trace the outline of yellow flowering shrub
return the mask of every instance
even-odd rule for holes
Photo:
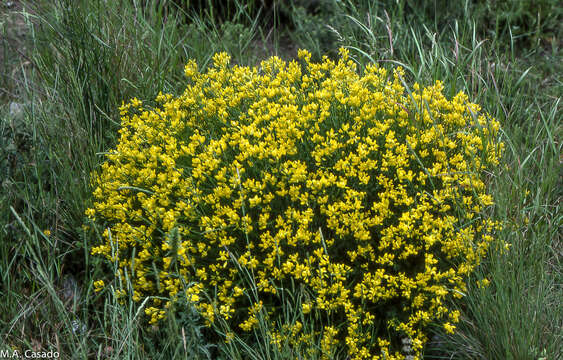
[[[86,211],[89,218],[105,227],[104,242],[91,250],[120,266],[114,277],[132,282],[131,296],[136,302],[151,296],[145,314],[151,324],[166,316],[168,308],[180,298],[192,302],[210,325],[221,319],[240,335],[257,328],[259,314],[264,314],[275,325],[283,306],[295,299],[288,295],[289,289],[302,288],[311,296],[298,304],[304,315],[318,320],[318,331],[306,334],[301,323],[287,324],[271,333],[272,344],[287,340],[317,344],[315,351],[326,357],[339,346],[353,359],[404,359],[402,341],[409,340],[409,358],[419,358],[426,339],[425,331],[432,322],[452,332],[460,314],[446,307],[447,299],[464,296],[466,277],[485,255],[497,224],[483,216],[483,208],[493,203],[484,183],[484,170],[498,164],[503,145],[495,140],[500,126],[461,92],[448,101],[439,82],[426,88],[414,83],[412,91],[406,88],[401,67],[391,73],[375,65],[368,65],[360,76],[344,49],[339,60],[312,64],[309,52],[299,51],[299,61],[285,62],[273,56],[256,68],[229,66],[229,57],[223,53],[215,55],[213,67],[202,73],[191,60],[184,69],[189,83],[181,96],[159,94],[154,109],[135,99],[121,108],[122,124],[119,140],[94,178],[94,205]]]

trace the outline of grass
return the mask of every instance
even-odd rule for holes
[[[231,9],[213,18],[214,1],[197,3],[197,11],[190,11],[190,2],[154,1],[56,1],[25,2],[0,9],[0,175],[0,279],[0,349],[57,350],[63,358],[88,358],[285,359],[296,356],[289,348],[277,352],[256,333],[257,344],[216,343],[210,330],[202,326],[196,313],[188,311],[156,327],[145,327],[141,320],[142,308],[130,301],[120,305],[109,293],[94,294],[92,281],[109,268],[88,252],[97,239],[82,233],[83,211],[90,202],[89,173],[100,165],[100,155],[114,143],[119,123],[118,106],[134,96],[150,103],[159,91],[177,93],[182,87],[184,64],[192,57],[204,68],[215,51],[227,50],[238,64],[254,64],[274,53],[289,59],[296,48],[309,48],[317,58],[324,54],[334,55],[340,46],[348,47],[360,66],[373,61],[387,67],[402,65],[407,71],[406,83],[443,81],[450,96],[462,90],[500,121],[506,150],[502,165],[490,177],[490,188],[497,205],[487,214],[503,222],[504,228],[499,237],[511,245],[507,251],[494,250],[474,276],[491,281],[486,288],[471,288],[458,305],[463,317],[454,336],[436,329],[425,357],[467,359],[557,359],[563,352],[562,259],[561,170],[561,63],[561,9],[556,2],[502,1],[497,11],[480,2],[465,1],[454,8],[439,0],[420,5],[412,1],[319,1],[317,5],[304,2],[274,2],[261,9],[260,2],[231,2]],[[450,9],[453,16],[445,17],[442,12]],[[288,322],[300,314],[288,313]]]

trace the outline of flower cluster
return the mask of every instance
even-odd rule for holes
[[[401,67],[391,71],[369,64],[360,75],[344,49],[339,60],[311,63],[309,52],[299,51],[299,61],[285,62],[273,56],[256,68],[229,66],[229,57],[223,53],[215,55],[213,67],[201,73],[193,61],[185,66],[188,85],[182,95],[159,94],[154,109],[135,99],[121,108],[122,124],[119,141],[93,179],[95,204],[86,212],[90,219],[105,226],[104,242],[91,250],[119,265],[115,278],[133,283],[130,295],[136,302],[151,296],[145,312],[151,324],[166,316],[168,308],[181,298],[193,303],[210,325],[220,320],[232,325],[233,331],[243,334],[258,327],[260,315],[272,322],[272,344],[288,341],[320,344],[314,350],[327,357],[335,348],[345,349],[351,359],[389,359],[418,358],[426,340],[425,331],[432,322],[452,332],[460,313],[447,307],[447,299],[463,296],[466,278],[485,255],[498,225],[484,216],[482,210],[493,203],[484,183],[484,170],[497,164],[503,147],[496,139],[500,125],[460,92],[449,101],[443,94],[443,85],[406,87]],[[319,324],[316,331],[305,331],[301,323],[279,325],[281,309],[291,302]],[[303,289],[306,299],[289,296],[290,289]],[[410,342],[408,354],[401,350],[404,338]]]

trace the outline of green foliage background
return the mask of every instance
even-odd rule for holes
[[[0,7],[0,231],[0,349],[59,349],[63,358],[141,358],[152,357],[211,358],[292,358],[289,348],[278,353],[256,335],[256,344],[218,344],[191,313],[155,328],[145,328],[139,323],[138,308],[130,301],[122,308],[109,293],[94,295],[92,281],[106,271],[97,260],[91,258],[87,249],[97,240],[82,232],[83,212],[90,202],[89,173],[101,164],[101,154],[115,144],[121,102],[135,96],[149,102],[161,91],[173,93],[181,90],[183,66],[192,57],[205,69],[214,52],[225,50],[232,54],[236,63],[253,65],[274,53],[288,60],[296,55],[296,48],[309,48],[318,59],[324,53],[334,57],[339,46],[346,46],[360,66],[370,62],[405,66],[407,79],[427,84],[442,79],[450,96],[462,89],[500,121],[507,148],[502,164],[489,186],[498,204],[490,215],[506,225],[500,239],[511,243],[510,252],[493,257],[479,269],[478,277],[488,279],[492,285],[484,289],[472,288],[458,306],[463,318],[457,333],[450,336],[437,329],[425,357],[529,359],[555,358],[563,352],[561,290],[561,153],[561,6],[557,0],[437,1],[229,1],[226,7],[213,2],[161,1],[57,1],[4,2]]]

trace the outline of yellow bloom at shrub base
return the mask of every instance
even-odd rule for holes
[[[300,60],[287,63],[273,56],[258,68],[231,66],[225,53],[214,56],[214,66],[202,74],[192,61],[185,68],[189,83],[182,96],[159,95],[155,109],[135,99],[121,108],[122,126],[118,143],[95,178],[94,204],[87,216],[105,226],[104,242],[91,251],[119,264],[118,278],[131,280],[136,301],[152,296],[146,311],[150,323],[156,323],[180,297],[194,303],[209,324],[224,320],[240,335],[253,330],[263,315],[274,327],[285,302],[297,301],[287,293],[296,288],[308,294],[309,300],[293,304],[320,326],[311,334],[299,322],[272,330],[272,343],[311,343],[319,354],[326,356],[337,347],[344,347],[351,359],[404,359],[400,339],[410,338],[412,351],[417,359],[427,338],[424,332],[432,322],[452,332],[460,314],[446,307],[446,299],[463,296],[466,278],[486,253],[497,225],[483,216],[483,208],[492,204],[492,197],[485,193],[484,170],[497,164],[503,146],[496,141],[499,125],[461,92],[448,101],[439,82],[424,89],[417,84],[406,90],[400,67],[391,73],[372,64],[360,76],[344,49],[337,63],[327,59],[313,64],[307,51],[300,51]]]

